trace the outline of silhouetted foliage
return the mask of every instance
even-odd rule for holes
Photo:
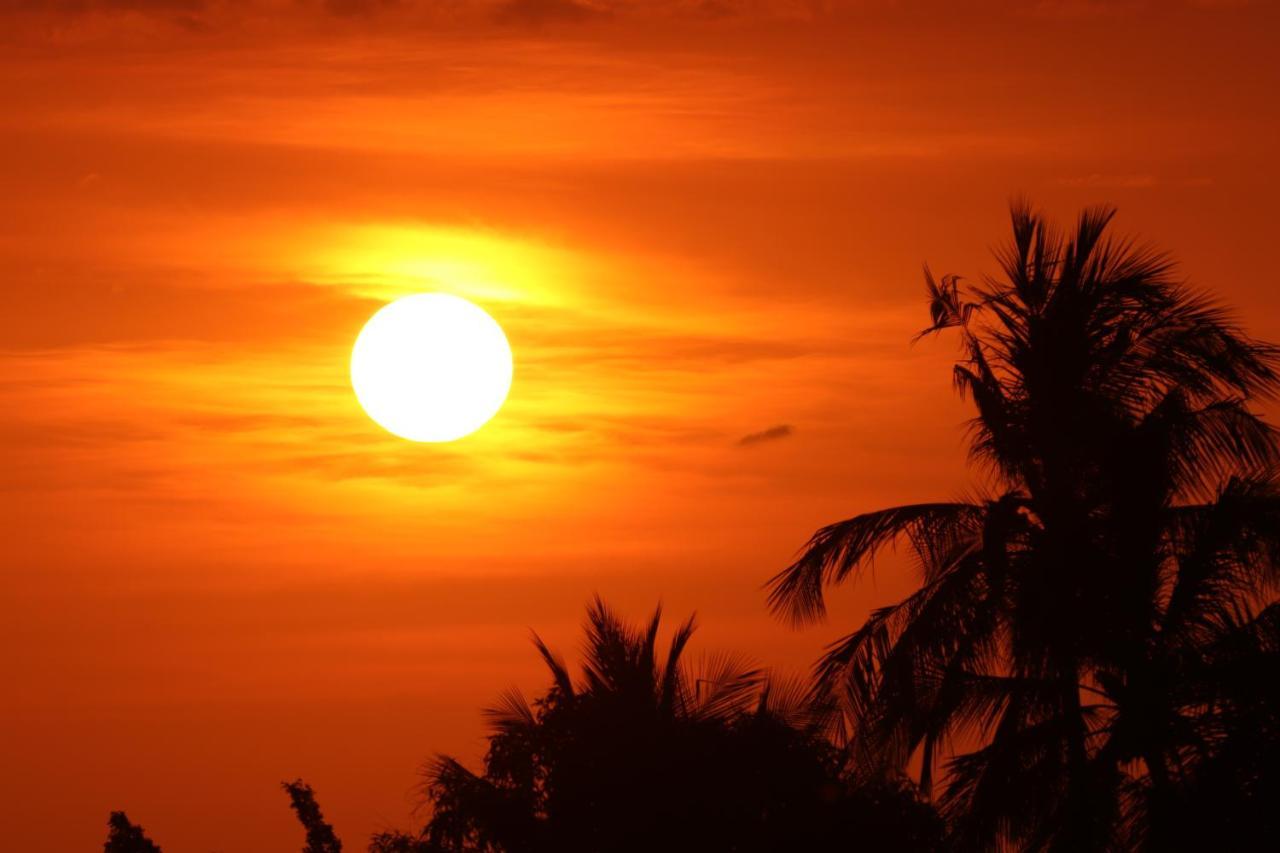
[[[438,853],[442,848],[429,843],[425,838],[416,837],[406,833],[390,831],[376,834],[370,840],[369,853]]]
[[[311,787],[299,779],[292,782],[282,783],[282,787],[289,795],[292,807],[306,831],[306,844],[301,853],[341,853],[342,844],[331,827],[324,819]]]
[[[828,648],[811,687],[782,683],[732,657],[713,657],[695,673],[685,660],[694,620],[677,626],[664,655],[658,649],[660,610],[640,629],[628,627],[598,599],[589,607],[583,672],[578,678],[535,634],[534,643],[552,677],[550,689],[531,703],[512,690],[489,713],[492,729],[480,774],[443,755],[430,764],[425,787],[433,815],[421,832],[376,834],[370,853],[578,853],[827,851],[1271,849],[1280,839],[1280,457],[1280,438],[1250,406],[1280,390],[1280,350],[1247,337],[1222,309],[1173,280],[1168,257],[1106,235],[1111,208],[1085,210],[1072,233],[1061,233],[1024,205],[1014,206],[1012,243],[998,254],[1005,277],[972,285],[925,271],[933,332],[954,331],[963,351],[953,373],[958,390],[976,405],[970,453],[988,477],[972,498],[907,505],[868,513],[817,530],[795,562],[771,580],[771,605],[800,624],[824,616],[826,588],[855,578],[883,547],[905,539],[921,574],[921,587]],[[322,816],[311,788],[299,780],[283,784],[308,835],[304,853],[341,853],[341,843]],[[106,853],[159,853],[141,830],[120,812],[112,813]]]
[[[141,827],[130,822],[124,811],[111,812],[108,822],[108,836],[104,846],[104,853],[161,853],[161,848],[149,839]]]
[[[908,505],[862,515],[818,530],[796,561],[771,581],[772,606],[801,623],[822,616],[824,588],[855,577],[883,545],[905,538],[922,574],[922,587],[898,604],[875,611],[860,629],[833,645],[817,670],[823,694],[842,701],[850,727],[850,749],[862,773],[876,775],[920,759],[923,788],[944,768],[940,803],[950,827],[950,848],[1082,849],[1235,849],[1252,837],[1276,839],[1278,655],[1276,581],[1280,579],[1280,452],[1275,433],[1248,404],[1277,391],[1277,349],[1248,338],[1222,309],[1173,280],[1167,257],[1106,235],[1111,208],[1085,210],[1073,232],[1063,235],[1024,205],[1013,207],[1013,242],[998,255],[1006,277],[968,288],[956,275],[935,280],[926,267],[933,331],[956,330],[964,354],[954,373],[956,385],[976,406],[971,454],[990,473],[991,490],[969,500]],[[952,739],[977,745],[939,766]]]
[[[855,842],[860,850],[931,850],[940,838],[940,820],[907,784],[883,782],[856,787],[842,775],[839,751],[824,737],[831,714],[805,700],[805,689],[767,681],[761,672],[731,657],[714,658],[696,675],[683,660],[694,626],[692,619],[677,627],[665,657],[657,649],[660,611],[639,631],[627,627],[598,599],[589,610],[583,677],[575,682],[563,661],[535,637],[535,643],[553,678],[549,691],[531,704],[513,691],[490,714],[493,727],[483,774],[474,773],[452,758],[440,757],[428,771],[428,791],[435,813],[420,837],[382,836],[380,851],[508,851],[760,851],[849,849]]]

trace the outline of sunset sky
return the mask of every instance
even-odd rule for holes
[[[1064,221],[1086,202],[1118,204],[1117,228],[1171,249],[1188,279],[1228,301],[1251,334],[1280,341],[1280,289],[1274,280],[1280,140],[1280,10],[1266,0],[973,2],[724,0],[201,2],[197,0],[0,0],[0,509],[1,813],[12,850],[97,850],[109,810],[123,808],[169,851],[280,851],[302,843],[278,782],[302,775],[353,850],[374,830],[414,824],[419,765],[439,750],[475,761],[483,751],[481,709],[511,684],[533,693],[545,685],[528,629],[572,654],[584,605],[596,591],[635,618],[662,600],[672,620],[697,610],[699,650],[733,649],[788,672],[804,672],[824,645],[913,579],[889,558],[869,585],[841,592],[829,624],[796,632],[767,613],[761,587],[818,525],[886,504],[959,495],[974,481],[964,458],[964,407],[951,390],[952,340],[910,341],[928,323],[920,266],[980,277],[1007,228],[1007,200],[1021,193]],[[361,325],[386,300],[423,290],[455,293],[482,305],[505,329],[516,359],[511,397],[492,423],[456,444],[414,444],[385,433],[359,409],[346,370]]]

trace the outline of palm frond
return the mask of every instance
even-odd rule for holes
[[[1257,599],[1280,580],[1280,472],[1274,470],[1251,477],[1232,478],[1223,488],[1216,500],[1208,504],[1178,508],[1172,515],[1168,534],[1176,557],[1176,572],[1162,619],[1165,636],[1180,642],[1191,642],[1220,627],[1232,625],[1239,604]]]
[[[561,694],[566,697],[572,697],[575,692],[571,676],[562,657],[550,649],[536,632],[531,632],[534,645],[552,675],[554,684]]]
[[[691,710],[698,719],[709,720],[724,720],[746,712],[750,708],[762,685],[764,672],[740,655],[720,653],[707,656],[697,671],[694,689],[695,701]]]
[[[960,277],[952,275],[943,276],[940,281],[935,280],[929,266],[925,264],[923,270],[929,302],[932,324],[914,337],[917,340],[945,329],[966,325],[974,311],[980,307],[977,303],[964,301],[959,288]]]
[[[685,622],[677,628],[671,639],[665,664],[662,670],[661,679],[659,704],[662,709],[672,709],[687,698],[682,695],[683,687],[683,677],[682,656],[696,628],[695,614],[691,614]]]
[[[795,624],[813,621],[825,614],[824,587],[843,581],[853,572],[871,560],[879,549],[908,533],[917,541],[941,538],[948,541],[969,534],[981,516],[982,508],[969,503],[950,502],[908,505],[866,514],[824,527],[815,533],[796,561],[769,581],[769,605],[776,612],[786,613]]]
[[[501,694],[496,705],[485,709],[483,713],[497,731],[509,733],[521,730],[526,730],[536,725],[534,712],[521,692],[514,687]]]

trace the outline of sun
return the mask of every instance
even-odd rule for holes
[[[426,293],[407,296],[385,305],[370,318],[356,339],[351,356],[351,383],[360,405],[375,422],[397,436],[420,442],[445,442],[459,439],[479,429],[497,413],[509,393],[513,371],[512,352],[503,330],[487,312],[463,298],[443,293]]]

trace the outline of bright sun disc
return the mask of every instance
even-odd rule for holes
[[[420,442],[442,442],[455,440],[476,431],[497,413],[509,393],[513,369],[512,352],[501,327],[484,310],[460,297],[439,293],[409,295],[386,305],[372,316],[356,339],[351,358],[351,378],[356,397],[368,415],[386,430],[400,437]]]

